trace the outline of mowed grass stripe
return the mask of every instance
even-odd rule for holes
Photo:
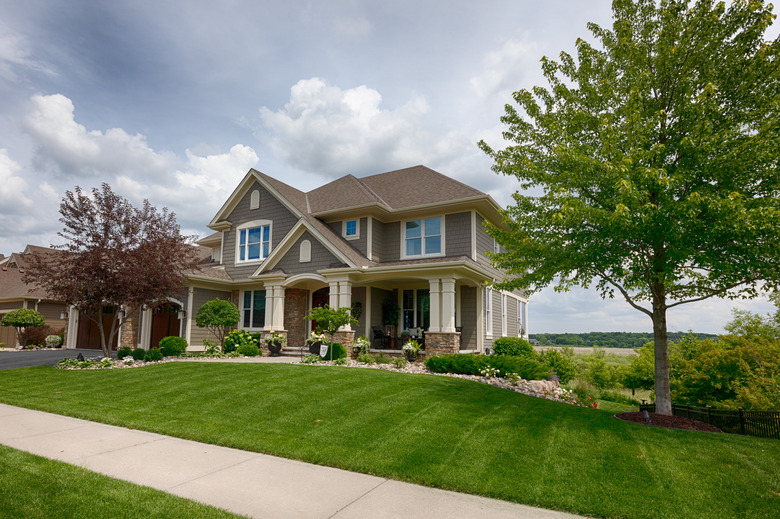
[[[142,368],[85,372],[56,370],[44,367],[0,372],[0,401],[8,403],[206,442],[303,460],[402,480],[583,514],[607,517],[780,517],[780,483],[776,461],[780,458],[780,442],[732,435],[667,430],[614,420],[610,413],[538,399],[469,381],[446,377],[399,374],[374,370],[268,364],[170,363]]]

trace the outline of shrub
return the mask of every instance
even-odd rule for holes
[[[393,358],[392,362],[396,368],[401,369],[407,366],[408,362],[405,358],[401,357],[396,357],[394,358]]]
[[[522,338],[518,337],[503,337],[496,339],[493,343],[493,350],[496,355],[504,355],[524,357],[531,359],[535,358],[536,353],[531,344]]]
[[[252,344],[259,347],[261,340],[261,335],[259,332],[253,333],[246,330],[232,330],[225,338],[223,353],[229,353],[237,350],[242,345],[248,345]]]
[[[129,356],[132,357],[132,348],[131,348],[127,346],[121,346],[117,351],[117,359],[121,360],[122,359]]]
[[[503,377],[508,373],[515,374],[521,378],[528,380],[536,380],[543,379],[550,375],[549,368],[533,359],[515,356],[497,355],[486,356],[471,354],[449,354],[430,357],[425,360],[425,365],[430,371],[438,373],[451,373],[481,376],[481,372],[490,367],[495,368],[498,376]]]
[[[365,336],[361,336],[355,340],[353,347],[353,351],[359,354],[367,354],[370,348],[370,340]]]
[[[151,362],[158,361],[162,360],[163,356],[161,351],[156,348],[150,348],[144,355],[143,360],[147,362]]]
[[[133,350],[132,350],[131,354],[134,360],[144,360],[145,358],[146,351],[142,348],[137,348]]]
[[[17,335],[20,345],[24,344],[26,346],[42,346],[46,344],[46,337],[50,335],[54,334],[54,330],[48,326],[31,326],[19,331]]]
[[[392,357],[384,353],[379,353],[379,354],[373,357],[375,362],[378,364],[390,364],[392,361]]]
[[[239,355],[252,357],[257,356],[261,354],[259,347],[255,344],[250,343],[248,344],[241,344],[237,347],[236,351]]]
[[[61,346],[63,340],[60,335],[53,334],[49,335],[45,338],[45,343],[48,347],[52,348],[56,348]]]
[[[347,365],[347,361],[346,357],[341,357],[343,358],[334,359],[333,364],[334,365]]]
[[[164,356],[180,356],[186,351],[187,345],[186,339],[176,336],[168,336],[160,340],[159,345],[159,349]]]
[[[357,361],[361,363],[370,364],[374,364],[375,362],[374,358],[371,354],[367,353],[360,353],[357,357]]]
[[[331,346],[329,346],[327,351],[324,357],[321,358],[324,360],[328,360],[342,358],[347,358],[347,350],[342,344],[338,343],[333,343],[332,348],[332,358],[331,355]]]
[[[196,325],[201,328],[208,328],[219,342],[219,347],[224,347],[225,338],[229,330],[237,325],[240,319],[241,315],[236,305],[229,301],[219,299],[215,299],[207,302],[198,309],[196,316]]]
[[[321,361],[323,359],[318,355],[315,354],[311,354],[306,356],[301,360],[302,363],[307,364],[317,363]]]
[[[576,374],[576,368],[571,358],[562,354],[554,349],[550,349],[539,352],[538,357],[539,362],[547,366],[556,373],[561,385],[566,384],[572,380]]]

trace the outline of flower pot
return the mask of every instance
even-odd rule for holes
[[[322,342],[320,341],[316,341],[309,344],[309,350],[311,354],[319,355],[320,351],[320,346],[321,348]]]
[[[271,356],[273,357],[280,356],[280,352],[282,348],[282,343],[278,341],[270,341],[266,343]]]
[[[410,351],[404,351],[405,355],[408,362],[414,362],[416,359],[416,352]]]

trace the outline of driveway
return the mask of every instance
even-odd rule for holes
[[[75,358],[81,353],[84,358],[102,358],[102,350],[86,349],[60,349],[58,350],[0,351],[0,370],[4,370],[18,368],[44,365],[53,366],[60,360],[64,358]]]

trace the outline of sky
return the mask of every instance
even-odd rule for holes
[[[593,41],[587,22],[611,27],[611,2],[604,0],[458,0],[328,1],[206,0],[172,1],[0,0],[0,253],[20,252],[28,244],[48,246],[61,243],[58,207],[64,192],[78,186],[88,190],[105,182],[136,205],[145,200],[175,212],[184,234],[204,236],[211,233],[205,226],[251,167],[306,191],[348,174],[363,176],[423,164],[491,195],[502,206],[509,204],[518,180],[492,173],[490,159],[476,147],[482,138],[495,148],[503,147],[501,116],[514,91],[544,84],[539,59],[573,51],[578,36]],[[602,300],[594,291],[581,289],[559,294],[548,287],[530,298],[529,332],[651,331],[651,320],[621,300]],[[774,309],[764,298],[750,301],[709,300],[676,308],[668,314],[669,330],[721,333],[733,306],[765,314]]]

